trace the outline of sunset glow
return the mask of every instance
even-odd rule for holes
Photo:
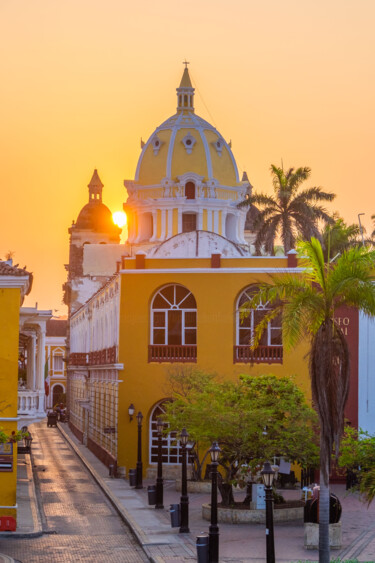
[[[117,211],[113,213],[112,218],[113,216],[113,221],[117,226],[121,228],[126,224],[127,220],[126,214],[124,212],[120,211]]]
[[[34,272],[33,293],[24,300],[28,307],[37,301],[42,309],[56,309],[64,315],[61,286],[65,282],[69,251],[69,228],[87,201],[87,183],[96,167],[103,184],[103,203],[112,211],[120,209],[127,198],[123,180],[134,180],[141,147],[158,125],[176,112],[176,88],[180,83],[185,58],[190,61],[189,70],[195,93],[195,113],[215,126],[231,145],[241,176],[245,170],[255,191],[273,194],[270,163],[287,167],[309,166],[312,171],[310,186],[319,186],[338,195],[328,209],[339,212],[347,222],[358,223],[358,213],[369,234],[372,230],[371,215],[375,213],[375,193],[369,168],[373,158],[375,122],[374,22],[375,4],[372,0],[317,0],[312,3],[295,0],[256,2],[250,0],[189,1],[189,8],[173,1],[136,3],[112,0],[108,4],[98,0],[42,1],[1,2],[0,37],[2,86],[0,90],[0,120],[1,188],[0,257],[13,250],[14,261]]]

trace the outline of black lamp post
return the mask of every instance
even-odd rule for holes
[[[221,450],[217,442],[213,442],[210,452],[211,458],[211,476],[212,480],[211,497],[211,524],[209,528],[209,563],[219,563],[219,528],[217,524],[217,476],[218,458]]]
[[[136,417],[138,424],[138,445],[136,471],[136,489],[143,489],[142,478],[142,443],[141,438],[142,426],[143,414],[139,411]]]
[[[274,535],[273,520],[273,501],[272,486],[274,478],[275,473],[272,468],[269,462],[265,462],[263,469],[261,472],[262,477],[265,488],[266,516],[266,559],[267,563],[275,563]]]
[[[180,509],[181,517],[179,533],[189,533],[189,499],[187,493],[187,471],[186,448],[188,440],[188,434],[185,427],[181,430],[180,440],[182,451],[182,488],[180,502]]]
[[[162,419],[158,416],[157,421],[158,445],[158,465],[157,469],[156,492],[156,502],[155,509],[164,509],[163,502],[163,487],[162,464],[162,434],[164,423]]]

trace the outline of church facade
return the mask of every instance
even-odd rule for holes
[[[186,67],[177,92],[177,112],[156,128],[142,148],[134,179],[124,181],[128,196],[124,206],[128,221],[128,239],[121,245],[108,222],[105,227],[106,238],[94,244],[82,234],[82,223],[78,220],[71,232],[71,246],[75,235],[79,234],[79,253],[77,276],[69,264],[68,288],[78,291],[85,280],[92,284],[90,297],[85,300],[70,293],[75,302],[70,308],[68,384],[67,396],[71,429],[105,464],[117,466],[119,473],[125,475],[137,464],[137,421],[129,413],[129,405],[143,414],[142,458],[144,467],[151,473],[157,463],[157,441],[156,420],[171,397],[168,381],[170,371],[196,369],[235,379],[241,374],[258,375],[263,374],[294,375],[297,383],[310,399],[310,387],[306,342],[287,354],[282,343],[280,321],[276,319],[269,324],[256,351],[251,351],[249,345],[256,326],[267,309],[267,303],[249,312],[242,322],[239,311],[248,300],[254,286],[278,273],[287,272],[297,275],[301,272],[295,250],[284,256],[252,256],[251,234],[245,230],[250,223],[248,210],[237,206],[252,190],[246,174],[240,179],[231,146],[214,127],[195,114],[194,90]],[[180,460],[180,445],[172,431],[163,441],[163,460],[166,470],[173,472]],[[353,420],[358,416],[358,402],[354,393],[352,398]],[[358,348],[358,338],[353,336],[353,345]],[[100,287],[93,287],[97,280],[101,281]]]

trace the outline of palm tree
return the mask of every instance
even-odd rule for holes
[[[322,243],[324,251],[324,255],[326,262],[328,262],[334,259],[344,251],[363,244],[362,235],[359,225],[355,224],[347,225],[344,220],[336,215],[333,215],[334,223],[330,222],[325,224],[322,233]],[[370,243],[369,239],[365,239],[365,243]]]
[[[302,340],[308,338],[311,343],[309,362],[313,403],[318,413],[320,424],[320,472],[321,476],[319,522],[319,562],[329,563],[329,484],[330,462],[333,448],[338,455],[344,420],[344,409],[348,395],[350,370],[348,346],[343,334],[335,319],[335,312],[340,306],[345,305],[356,308],[371,316],[375,316],[375,278],[374,271],[375,251],[371,251],[362,246],[351,249],[341,255],[334,264],[325,264],[321,243],[313,237],[311,241],[301,242],[298,246],[298,253],[303,257],[300,264],[304,269],[302,275],[284,274],[272,277],[272,283],[261,283],[258,292],[246,306],[256,307],[260,302],[270,302],[274,307],[263,319],[258,327],[253,348],[258,344],[262,332],[269,321],[282,313],[282,327],[283,341],[287,348],[292,348]]]
[[[375,227],[374,230],[373,230],[371,235],[373,239],[374,237],[375,239]],[[372,215],[371,218],[374,222],[374,228],[375,226],[375,215]]]
[[[283,243],[285,254],[294,247],[297,239],[309,240],[313,236],[320,239],[320,235],[317,222],[321,219],[327,222],[333,222],[324,207],[318,204],[323,201],[331,201],[335,198],[335,194],[322,191],[321,187],[314,187],[298,191],[301,184],[308,179],[311,173],[311,169],[307,167],[301,167],[295,170],[291,168],[285,173],[283,167],[271,166],[271,173],[273,177],[274,197],[261,193],[251,195],[238,205],[241,207],[255,205],[260,206],[260,213],[255,219],[254,227],[257,232],[255,243],[256,251],[258,255],[263,247],[266,253],[273,254],[276,237],[280,237]]]

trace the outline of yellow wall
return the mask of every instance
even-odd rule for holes
[[[157,290],[165,284],[172,283],[182,284],[194,294],[197,304],[197,344],[198,364],[182,364],[195,367],[208,372],[215,372],[230,378],[236,378],[241,374],[261,375],[271,373],[277,375],[297,375],[296,381],[308,397],[310,393],[306,355],[307,347],[302,346],[285,355],[283,365],[233,364],[233,347],[235,343],[235,310],[237,298],[242,290],[250,284],[267,279],[267,275],[236,272],[234,267],[233,273],[225,274],[218,269],[213,273],[162,273],[138,274],[129,273],[122,274],[121,287],[119,361],[124,364],[124,370],[118,375],[123,382],[119,386],[119,441],[118,464],[128,469],[136,466],[137,426],[135,419],[130,424],[127,410],[130,403],[143,413],[143,454],[144,466],[148,466],[149,452],[148,454],[149,417],[155,404],[169,395],[166,385],[169,370],[181,364],[169,364],[148,363],[148,345],[150,341],[150,318],[149,314],[151,298]],[[155,267],[155,261],[146,259],[146,267]],[[170,269],[174,267],[175,260],[169,260]],[[267,266],[273,265],[268,261]]]
[[[13,418],[17,417],[18,371],[19,318],[20,300],[20,290],[16,288],[0,289],[0,316],[1,320],[0,325],[0,417]],[[0,505],[5,506],[14,506],[16,502],[17,456],[17,445],[14,443],[13,454],[13,472],[0,472]],[[0,426],[7,434],[17,430],[17,421],[4,421],[0,419]],[[16,516],[16,509],[0,509],[0,515]]]

